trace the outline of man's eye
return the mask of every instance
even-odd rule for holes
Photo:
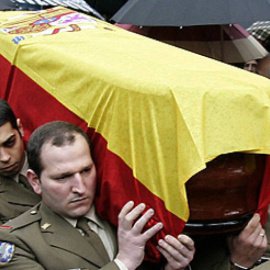
[[[15,140],[10,140],[4,143],[5,148],[6,147],[11,147],[15,144]]]
[[[55,180],[59,181],[68,179],[71,175],[62,175],[64,176],[56,177]]]
[[[90,172],[91,169],[89,168],[85,169],[80,173],[84,174],[88,174],[86,173]]]

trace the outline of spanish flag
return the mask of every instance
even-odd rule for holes
[[[31,12],[24,11],[0,12],[0,97],[7,100],[23,123],[26,142],[35,128],[49,121],[62,120],[71,122],[81,127],[89,136],[92,143],[92,154],[98,170],[98,181],[96,205],[99,214],[117,226],[117,216],[121,208],[127,201],[132,200],[137,204],[141,202],[155,209],[155,216],[148,225],[161,221],[165,228],[147,246],[146,260],[159,261],[160,256],[155,247],[155,241],[168,233],[175,235],[181,233],[189,217],[189,210],[185,187],[185,183],[194,175],[206,167],[206,163],[224,153],[241,152],[270,154],[270,80],[248,72],[127,31],[84,14],[61,7],[56,7],[51,9]]]

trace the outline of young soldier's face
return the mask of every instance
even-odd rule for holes
[[[13,176],[19,173],[24,164],[25,156],[24,151],[25,149],[23,140],[19,133],[19,131],[11,126],[9,121],[0,127],[0,175],[7,176]]]

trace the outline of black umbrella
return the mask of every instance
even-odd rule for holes
[[[99,14],[99,13],[83,0],[11,0],[16,3],[20,10],[37,10],[54,7],[59,5],[62,6],[90,14],[102,20],[105,20],[102,15]]]
[[[90,6],[96,10],[101,14],[107,18],[109,19],[110,18],[128,1],[126,0],[85,0]]]
[[[17,7],[15,3],[10,0],[1,0],[0,3],[0,10],[15,10]]]
[[[238,23],[245,27],[249,26],[254,22],[260,20],[270,20],[270,0],[264,0],[257,1],[253,0],[173,0],[130,0],[110,19],[117,23],[147,26],[180,26],[203,25],[214,25]]]

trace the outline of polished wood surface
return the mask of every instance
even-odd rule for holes
[[[264,172],[266,156],[257,154],[232,153],[220,156],[207,164],[207,168],[195,175],[188,181],[186,185],[190,211],[190,217],[185,230],[194,231],[205,231],[209,232],[222,231],[228,231],[240,229],[248,220],[257,208],[259,194]]]

